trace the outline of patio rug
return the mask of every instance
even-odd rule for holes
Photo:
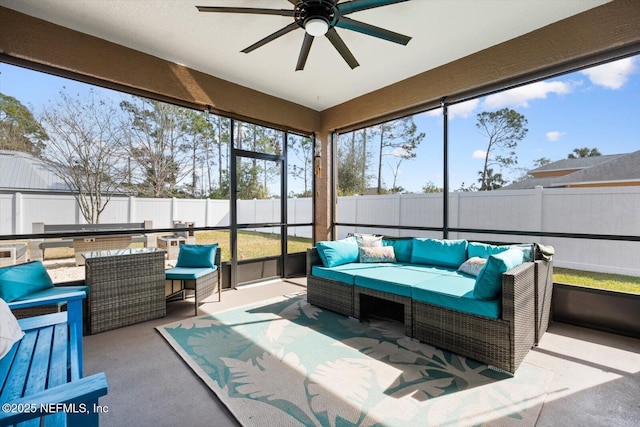
[[[402,324],[391,321],[360,322],[308,304],[305,296],[296,295],[260,303],[256,305],[172,323],[156,328],[174,349],[214,392],[243,426],[450,426],[483,425],[534,426],[544,401],[551,372],[523,362],[514,377],[492,370],[485,365],[404,337]]]

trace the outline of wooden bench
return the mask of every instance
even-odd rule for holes
[[[35,260],[44,260],[44,249],[58,247],[73,247],[77,266],[84,265],[83,252],[123,249],[129,248],[132,242],[142,242],[145,246],[156,246],[152,236],[145,234],[145,231],[152,229],[153,225],[152,221],[145,221],[141,223],[86,224],[54,224],[32,223],[32,234],[44,234],[51,233],[63,240],[54,240],[34,239],[30,240],[30,259]],[[101,235],[89,236],[79,236],[73,237],[73,233],[84,232],[106,232],[108,231],[126,231],[126,234]],[[63,236],[68,232],[69,236]]]
[[[67,311],[22,319],[18,322],[25,334],[0,361],[0,401],[3,405],[0,414],[0,427],[25,422],[19,425],[75,426],[82,427],[99,425],[99,413],[105,409],[98,406],[98,398],[107,394],[107,382],[104,372],[83,378],[82,321],[82,301],[86,296],[84,292],[73,292],[55,296],[8,303],[11,310],[67,302]]]

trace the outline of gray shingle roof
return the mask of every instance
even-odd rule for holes
[[[50,192],[61,192],[70,193],[69,187],[53,172],[52,168],[41,160],[27,153],[7,150],[0,150],[0,191],[23,192],[43,191]]]
[[[625,156],[627,154],[616,154],[612,155],[605,155],[572,159],[563,159],[537,168],[530,171],[532,173],[555,171],[591,168],[591,167],[608,162],[621,156]]]
[[[580,184],[597,184],[619,182],[640,181],[640,150],[632,153],[591,157],[575,159],[564,159],[530,171],[535,172],[558,170],[579,169],[578,171],[557,177],[531,178],[505,186],[501,189],[531,189],[538,185],[545,187],[563,187]]]

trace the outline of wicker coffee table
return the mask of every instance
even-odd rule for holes
[[[90,289],[88,296],[90,333],[93,334],[166,316],[165,287],[165,251],[155,248],[136,248],[82,253],[85,260],[85,280]]]

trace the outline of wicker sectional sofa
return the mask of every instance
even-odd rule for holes
[[[404,323],[405,334],[416,339],[487,364],[500,370],[514,373],[530,349],[538,342],[548,325],[550,308],[552,262],[541,259],[536,245],[516,245],[519,250],[529,251],[520,264],[499,274],[497,296],[474,297],[474,288],[481,275],[476,277],[458,270],[456,263],[478,258],[478,249],[486,257],[484,262],[494,264],[499,257],[506,257],[506,253],[497,255],[508,247],[461,241],[440,241],[435,239],[383,238],[383,246],[394,246],[397,257],[394,262],[359,262],[360,260],[345,259],[335,265],[327,261],[322,242],[307,251],[307,298],[309,303],[348,316],[363,320],[372,315],[394,318]],[[443,252],[449,251],[449,242],[454,242],[457,247],[458,257],[462,254],[460,245],[464,245],[464,257],[452,260],[433,253],[434,248],[444,247]],[[411,248],[426,244],[432,252],[421,258]]]

